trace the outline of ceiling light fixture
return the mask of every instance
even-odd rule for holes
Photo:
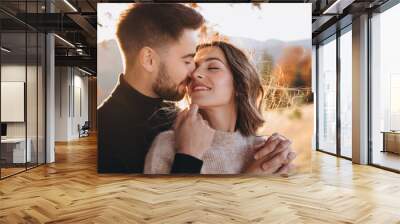
[[[73,11],[78,12],[78,11],[68,0],[64,0],[64,1]]]
[[[10,53],[12,51],[4,47],[1,47],[1,51],[3,51],[7,53]]]
[[[342,14],[344,9],[346,8],[354,2],[356,0],[337,0],[325,10],[324,11],[322,14],[326,15],[327,14]]]
[[[91,76],[93,75],[89,72],[85,70],[78,67],[78,71],[79,70],[84,73],[90,76]]]
[[[68,45],[74,48],[75,48],[75,45],[65,39],[60,36],[56,34],[53,35]]]

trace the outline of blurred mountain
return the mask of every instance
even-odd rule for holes
[[[290,47],[302,47],[306,49],[311,49],[311,40],[301,40],[288,42],[272,39],[265,41],[260,41],[248,38],[238,37],[229,37],[229,41],[238,46],[242,49],[245,49],[254,55],[254,59],[257,64],[260,59],[265,51],[272,57],[273,61],[277,61],[283,54],[285,48]],[[113,38],[112,40],[108,40],[98,43],[98,48],[99,54],[97,55],[102,55],[102,57],[98,57],[98,65],[101,65],[102,69],[104,66],[104,72],[111,72],[112,69],[115,72],[116,67],[114,66],[118,65],[117,67],[122,69],[122,62],[117,43]],[[116,64],[112,63],[110,64],[108,63],[113,61],[114,62],[119,62]],[[101,52],[107,53],[104,56]]]
[[[279,40],[274,39],[270,39],[265,41],[260,41],[248,38],[240,37],[229,37],[230,41],[238,46],[243,49],[247,49],[253,55],[253,59],[257,65],[260,59],[261,61],[262,56],[265,52],[272,57],[272,61],[277,61],[283,54],[285,48],[290,47],[302,47],[306,49],[312,49],[311,40],[302,40],[287,42]]]

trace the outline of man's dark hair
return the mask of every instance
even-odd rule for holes
[[[162,3],[135,3],[121,15],[117,28],[116,34],[121,48],[125,55],[129,55],[131,57],[135,57],[138,52],[142,47],[147,46],[154,48],[160,47],[171,41],[177,41],[180,37],[185,29],[191,29],[195,30],[201,27],[204,22],[204,18],[195,10],[182,4]]]

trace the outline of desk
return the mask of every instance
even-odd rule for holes
[[[32,142],[30,138],[27,138],[27,150],[25,150],[25,138],[4,138],[6,139],[1,139],[1,157],[6,160],[6,163],[20,163],[31,162],[31,146]]]
[[[400,132],[398,131],[384,131],[380,133],[383,133],[383,151],[381,152],[390,152],[398,154],[400,154]]]

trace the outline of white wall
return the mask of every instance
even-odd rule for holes
[[[88,78],[81,72],[75,68],[69,67],[56,67],[55,101],[55,120],[56,126],[55,137],[55,141],[67,141],[79,138],[78,128],[78,124],[82,126],[86,120],[88,122]],[[81,112],[80,114],[79,106],[81,106]]]
[[[69,137],[68,136],[68,130],[69,104],[68,102],[69,98],[68,94],[69,90],[68,90],[70,82],[69,71],[69,67],[56,67],[55,70],[55,141],[67,141]]]
[[[72,111],[71,128],[72,126],[71,132],[71,136],[72,134],[73,138],[79,138],[78,127],[78,123],[81,127],[85,122],[86,121],[88,121],[88,104],[89,106],[88,99],[88,77],[85,76],[85,77],[78,75],[77,76],[75,72],[74,79],[74,84],[73,82],[74,88],[73,96],[74,102],[74,107]],[[79,100],[82,101],[79,104]],[[80,96],[80,100],[79,98],[79,94]]]

